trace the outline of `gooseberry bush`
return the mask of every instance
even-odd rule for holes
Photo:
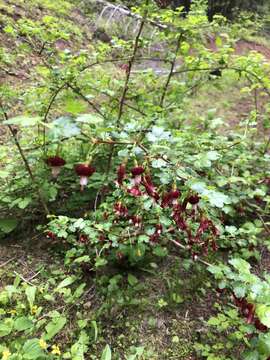
[[[270,355],[267,332],[270,325],[267,319],[268,303],[267,297],[259,295],[268,284],[251,274],[245,260],[259,260],[261,246],[269,246],[265,232],[269,232],[267,214],[269,210],[269,140],[255,130],[263,126],[257,105],[258,97],[265,99],[270,95],[269,64],[258,52],[240,56],[234,52],[234,32],[224,18],[218,16],[209,24],[203,3],[194,0],[189,16],[182,18],[179,11],[159,9],[154,2],[147,1],[133,11],[137,19],[136,34],[125,40],[115,37],[109,44],[98,41],[89,45],[86,34],[69,24],[63,32],[57,19],[60,9],[54,7],[55,17],[46,17],[35,22],[9,21],[4,30],[10,39],[19,38],[21,42],[12,57],[35,55],[35,66],[29,70],[24,86],[1,85],[1,123],[11,136],[1,146],[0,189],[1,218],[0,227],[3,236],[30,223],[43,231],[45,236],[61,247],[67,268],[79,277],[89,273],[97,273],[102,267],[115,265],[125,268],[144,266],[154,258],[166,257],[172,249],[178,249],[180,256],[209,265],[229,256],[243,259],[230,261],[240,273],[234,274],[226,264],[208,268],[220,282],[218,290],[228,289],[224,296],[232,296],[233,316],[225,309],[222,317],[230,317],[230,327],[242,326],[242,334],[233,340],[252,349],[245,359],[268,359]],[[210,85],[219,88],[222,77],[235,83],[254,100],[254,108],[241,123],[239,129],[230,130],[221,117],[194,116],[187,105]],[[34,326],[31,315],[16,320],[14,329],[20,332],[21,322],[26,331]],[[209,359],[221,359],[223,355],[213,355],[210,344],[207,349],[198,345],[199,351]],[[16,61],[3,55],[5,66],[17,66]],[[163,44],[162,50],[157,50],[152,43],[157,40]],[[215,39],[215,52],[209,46],[208,37]],[[221,319],[217,318],[209,324],[220,326]],[[4,336],[10,335],[13,328],[11,324]],[[83,331],[79,339],[88,343]],[[61,12],[73,9],[71,3],[68,9],[61,8]],[[208,102],[210,109],[214,106],[210,97]],[[78,42],[72,48],[72,40]],[[150,34],[154,27],[155,35]]]

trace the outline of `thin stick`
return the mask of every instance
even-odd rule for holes
[[[185,250],[186,250],[186,247],[175,240],[171,239],[168,240],[172,242],[175,244],[175,245]],[[205,265],[209,267],[210,266],[211,266],[213,265],[205,261],[198,257],[197,260],[199,262],[200,262]]]
[[[32,286],[34,286],[34,284],[32,284],[29,280],[25,279],[22,275],[15,271],[12,272],[19,277],[20,277],[20,279],[24,281],[26,283]]]
[[[29,281],[33,280],[35,278],[40,274],[42,270],[39,271],[32,276],[27,279]]]
[[[4,267],[5,266],[17,258],[15,257],[14,257],[10,259],[1,264],[0,263],[0,268]]]
[[[107,59],[100,61],[96,61],[87,65],[83,66],[81,70],[79,72],[81,73],[86,70],[90,68],[98,65],[102,65],[106,63],[114,63],[126,61],[130,61],[130,57],[122,57],[124,58],[111,59]],[[135,57],[134,62],[148,61],[147,60],[151,61],[162,62],[166,62],[170,63],[172,61],[165,58],[161,58],[145,57],[141,57],[137,59]]]

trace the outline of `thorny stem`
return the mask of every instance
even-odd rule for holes
[[[143,18],[142,19],[135,41],[133,51],[133,53],[128,63],[128,67],[127,72],[126,79],[122,95],[119,106],[119,110],[117,122],[117,126],[119,126],[120,122],[123,112],[124,103],[125,99],[128,89],[128,85],[130,78],[131,72],[139,46],[139,42],[142,32],[143,28],[145,24],[146,18],[148,11],[146,10]],[[147,6],[148,2],[148,0],[146,4]]]
[[[45,201],[41,192],[37,184],[34,176],[27,159],[26,158],[17,137],[17,132],[13,129],[11,125],[7,125],[10,132],[12,136],[16,146],[24,163],[26,169],[31,179],[32,183],[37,185],[37,191],[39,199],[43,207],[46,214],[47,216],[49,213],[49,211]],[[4,108],[1,102],[0,101],[0,105],[2,109],[2,110],[5,120],[8,120],[8,116],[4,109]]]
[[[128,66],[126,78],[122,94],[120,101],[119,106],[118,116],[116,125],[119,127],[123,112],[126,96],[128,89],[128,85],[130,80],[131,72],[139,46],[139,43],[143,28],[145,24],[147,15],[148,13],[147,4],[148,6],[148,0],[146,0],[146,9],[143,17],[142,17],[139,29],[135,39],[132,56],[131,57],[128,63]],[[107,168],[107,176],[108,176],[111,166],[114,150],[114,144],[113,144],[110,151],[109,156]]]
[[[106,120],[106,116],[103,112],[99,110],[97,106],[92,102],[83,94],[82,93],[78,88],[74,86],[69,83],[67,85],[71,90],[72,88],[73,92],[80,96],[83,100],[87,102],[98,114]]]
[[[168,89],[171,79],[173,75],[176,63],[177,57],[178,52],[180,47],[183,36],[183,33],[181,32],[177,40],[176,48],[174,54],[174,58],[171,64],[170,72],[169,73],[165,84],[163,90],[160,101],[160,104],[159,104],[162,109],[164,102]]]

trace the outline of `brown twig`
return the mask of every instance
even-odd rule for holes
[[[29,280],[24,278],[22,275],[15,271],[13,271],[13,273],[26,283],[32,286],[34,286],[34,284],[29,281]]]
[[[133,53],[128,63],[128,66],[126,78],[122,95],[120,100],[118,116],[117,122],[117,126],[119,126],[121,118],[123,113],[123,109],[126,95],[128,90],[128,86],[131,74],[131,70],[133,66],[138,49],[139,45],[139,41],[142,33],[143,28],[145,24],[145,20],[147,15],[147,11],[146,11],[143,18],[142,19],[135,41],[133,51]]]
[[[226,66],[222,67],[219,67],[220,70],[233,70],[240,73],[246,73],[246,74],[251,76],[257,80],[261,85],[264,90],[267,94],[269,96],[270,96],[270,92],[264,84],[262,80],[258,75],[251,71],[243,68],[240,68],[232,66]],[[214,70],[216,69],[208,67],[206,68],[194,68],[184,69],[176,71],[173,72],[173,75],[176,75],[185,73],[190,72],[197,72],[204,71],[209,72]]]
[[[8,124],[8,128],[13,138],[15,144],[17,148],[24,163],[26,169],[32,182],[32,183],[37,185],[37,194],[38,192],[39,199],[43,207],[46,214],[48,215],[49,213],[48,207],[37,184],[34,176],[27,159],[26,158],[23,151],[21,146],[18,140],[16,131],[12,128],[12,126]],[[8,120],[8,116],[6,112],[5,112],[2,104],[0,101],[0,106],[1,106],[4,117],[6,121]]]

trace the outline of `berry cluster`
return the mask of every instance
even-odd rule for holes
[[[130,237],[136,238],[141,235],[148,236],[150,245],[155,246],[167,233],[167,238],[171,237],[178,240],[179,235],[185,238],[185,247],[190,253],[194,261],[200,255],[207,255],[210,247],[213,252],[217,251],[217,245],[216,240],[219,235],[219,231],[213,223],[205,214],[200,207],[200,198],[198,194],[181,192],[175,185],[165,191],[160,189],[154,184],[149,170],[142,165],[137,164],[128,170],[126,164],[122,163],[117,170],[116,185],[118,189],[116,193],[120,198],[113,204],[111,213],[107,208],[103,215],[103,220],[107,220],[110,216],[114,225],[128,230],[128,238],[130,242]],[[80,176],[80,183],[82,191],[87,182],[89,177],[95,172],[95,168],[88,164],[79,164],[74,167],[76,173]],[[138,206],[136,199],[143,197],[151,198],[156,207],[158,215],[153,215],[154,211],[148,214],[144,214]],[[46,161],[51,167],[64,165],[66,161],[57,157],[52,157]],[[167,228],[160,220],[160,213],[163,211],[167,218],[174,220]],[[78,242],[84,244],[88,243],[88,238],[82,234],[78,238]],[[105,232],[102,232],[102,242],[106,242],[111,243]],[[147,232],[145,224],[154,224],[151,233]],[[122,237],[118,231],[119,237],[119,242],[125,242],[126,233]],[[49,238],[54,234],[48,233]]]
[[[210,245],[213,251],[217,251],[217,246],[216,239],[219,235],[219,231],[210,219],[203,214],[199,207],[200,198],[197,194],[193,194],[183,197],[179,189],[174,186],[169,191],[163,192],[159,192],[152,180],[150,173],[141,165],[137,165],[131,168],[129,173],[125,164],[121,164],[117,170],[117,176],[116,185],[126,193],[136,198],[146,195],[154,200],[155,203],[165,210],[169,210],[171,217],[174,221],[175,229],[169,229],[171,234],[177,230],[186,234],[188,241],[188,248],[191,252],[194,259],[199,255],[194,249],[200,250],[201,254],[206,256]],[[142,219],[137,215],[129,215],[129,210],[127,206],[122,203],[122,201],[117,201],[114,206],[114,210],[117,222],[121,219],[128,219],[130,223],[139,228],[143,227]],[[164,230],[162,226],[159,222],[155,226],[155,233],[149,236],[150,243],[157,243]],[[196,230],[194,230],[194,224],[198,225]]]

